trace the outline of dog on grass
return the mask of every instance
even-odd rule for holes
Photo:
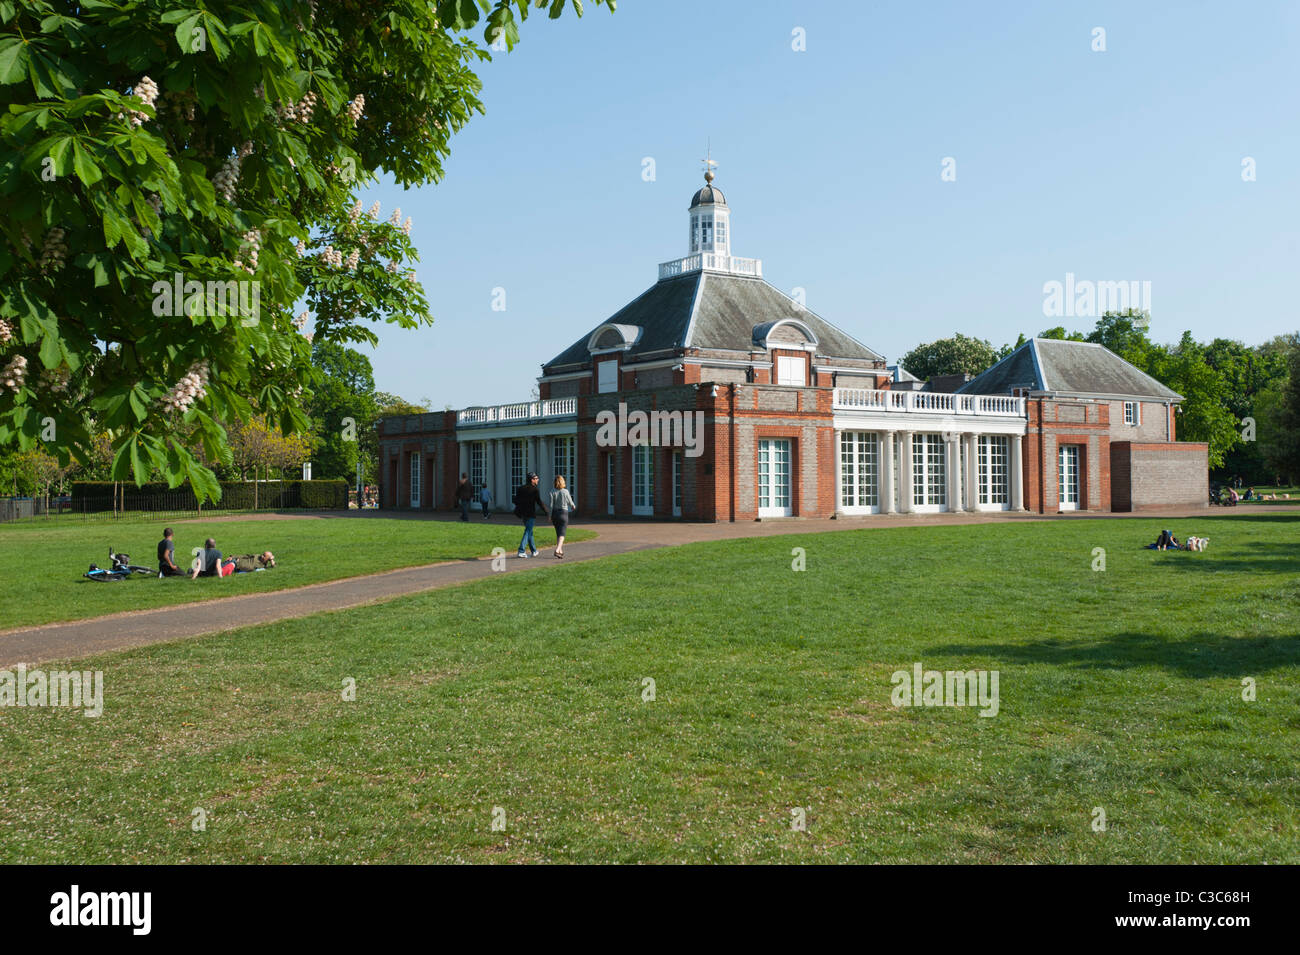
[[[1200,552],[1204,551],[1209,542],[1209,538],[1192,536],[1188,536],[1186,545],[1188,550]]]

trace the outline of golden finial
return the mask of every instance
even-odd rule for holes
[[[719,164],[711,159],[711,141],[710,141],[706,157],[700,161],[704,164],[704,178],[707,183],[711,183],[715,177],[713,168]]]

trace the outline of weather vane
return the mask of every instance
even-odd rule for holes
[[[707,182],[711,182],[714,178],[713,167],[717,167],[718,163],[711,159],[711,141],[710,139],[705,159],[700,160],[704,165],[704,177]]]

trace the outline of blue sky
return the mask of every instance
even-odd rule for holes
[[[1300,247],[1297,182],[1300,178],[1300,4],[1022,2],[997,4],[623,0],[615,14],[589,4],[584,18],[531,16],[514,51],[480,67],[486,111],[455,138],[443,183],[409,191],[382,184],[364,195],[410,214],[435,325],[410,332],[384,326],[371,356],[379,388],[440,408],[525,400],[544,363],[656,281],[657,263],[686,254],[687,208],[709,142],[732,213],[732,254],[762,258],[767,281],[786,291],[802,287],[809,307],[894,361],[914,345],[960,331],[1001,344],[1063,322],[1043,316],[1043,283],[1065,279],[1151,281],[1151,337],[1174,343],[1186,328],[1203,341],[1221,335],[1255,343],[1299,327],[1293,289]],[[956,182],[941,181],[943,158],[956,159]],[[1242,158],[1255,159],[1257,180],[1242,181]],[[1092,51],[1094,27],[1105,28],[1106,52]],[[643,158],[655,159],[655,181],[642,180]],[[505,289],[505,311],[493,311],[493,288]],[[804,30],[806,51],[792,50],[794,29]],[[1087,331],[1094,320],[1063,320]]]

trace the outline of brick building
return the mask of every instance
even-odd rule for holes
[[[548,489],[556,473],[565,475],[582,514],[710,521],[966,510],[1124,509],[1191,502],[1193,490],[1206,488],[1205,446],[1174,443],[1172,412],[1181,398],[1101,347],[1034,340],[953,393],[897,387],[901,374],[870,348],[762,279],[762,262],[730,255],[730,208],[707,172],[705,185],[691,198],[687,256],[661,264],[657,282],[543,366],[537,401],[382,419],[379,426],[383,507],[450,508],[459,473],[492,488],[498,510],[510,510],[513,491],[533,469]],[[1121,424],[1136,402],[1136,425]]]

